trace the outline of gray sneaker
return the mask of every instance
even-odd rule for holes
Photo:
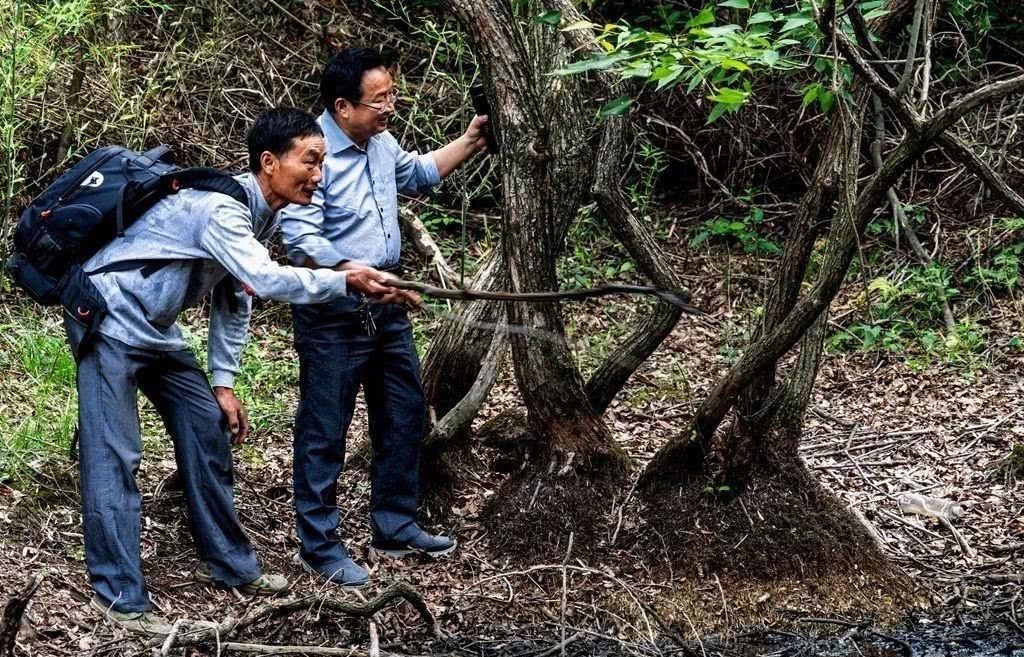
[[[155,613],[149,611],[139,612],[118,612],[103,602],[95,595],[90,601],[89,606],[103,613],[104,617],[113,623],[130,632],[150,637],[166,637],[172,632],[172,626]]]
[[[375,538],[371,541],[370,552],[372,556],[384,556],[394,558],[400,558],[417,553],[426,555],[432,558],[444,557],[452,553],[457,548],[457,542],[445,536],[431,534],[421,529],[418,534],[408,541],[394,541]]]
[[[261,573],[257,578],[243,585],[232,587],[227,587],[212,577],[210,566],[205,562],[200,562],[194,573],[194,579],[198,582],[205,584],[228,588],[234,588],[244,594],[254,596],[276,596],[288,590],[289,583],[285,576]]]
[[[302,558],[301,553],[294,556],[294,562],[299,565],[307,572],[346,589],[357,589],[366,586],[369,580],[369,573],[350,558],[345,558],[319,568],[315,568]]]

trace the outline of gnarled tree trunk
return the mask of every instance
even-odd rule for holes
[[[475,463],[470,436],[470,426],[493,384],[505,348],[500,326],[507,314],[503,303],[478,301],[460,305],[446,320],[432,342],[424,360],[422,380],[430,416],[429,429],[421,454],[422,503],[431,511],[444,514],[460,481],[463,470]],[[496,249],[487,256],[468,286],[475,289],[501,289],[505,287],[504,265],[500,250]],[[492,344],[500,335],[502,343],[490,354]]]
[[[819,485],[797,457],[802,422],[820,359],[829,305],[840,289],[865,228],[901,176],[936,142],[963,156],[959,158],[998,190],[1004,187],[998,177],[953,135],[945,134],[964,113],[992,100],[1024,90],[1024,75],[987,85],[959,98],[926,119],[894,90],[898,85],[866,62],[843,32],[834,28],[835,2],[827,2],[818,22],[857,73],[853,99],[846,112],[833,114],[830,138],[802,203],[775,283],[767,298],[765,319],[751,344],[726,375],[717,382],[696,413],[691,430],[659,451],[642,476],[653,525],[663,533],[674,531],[672,519],[690,510],[704,528],[719,522],[721,537],[747,530],[758,538],[743,542],[744,550],[729,555],[746,566],[772,544],[776,559],[759,563],[762,575],[803,573],[804,564],[813,561],[818,572],[835,566],[866,571],[884,562],[873,540],[853,516]],[[871,93],[878,94],[904,125],[905,135],[873,175],[858,187],[858,171],[862,158],[861,130]],[[801,296],[805,275],[816,234],[832,216],[815,283]],[[906,21],[911,0],[895,0],[887,5],[888,12],[877,26],[890,39]],[[798,361],[783,381],[777,382],[777,362],[799,342],[801,346]],[[732,407],[737,408],[734,421],[719,429]],[[867,44],[862,21],[855,30]],[[860,17],[855,6],[847,13],[856,19]]]
[[[511,2],[507,0],[446,0],[445,5],[458,18],[478,52],[492,105],[492,118],[501,142],[503,200],[502,249],[510,288],[516,291],[540,291],[557,289],[556,263],[564,248],[566,234],[593,180],[590,116],[594,110],[586,104],[582,78],[549,75],[569,62],[571,50],[558,28],[532,19],[555,6],[552,2]],[[563,318],[559,304],[511,304],[508,320],[519,329],[511,338],[514,371],[528,414],[528,428],[540,450],[529,465],[506,482],[492,509],[493,520],[504,525],[508,544],[522,542],[525,547],[559,543],[572,531],[579,545],[590,538],[605,505],[600,501],[622,482],[629,460],[615,442],[589,398],[565,339]]]

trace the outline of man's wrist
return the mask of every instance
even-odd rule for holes
[[[233,390],[235,377],[233,372],[222,370],[213,370],[211,374],[211,385],[215,392],[220,388],[229,390]]]
[[[462,137],[464,145],[464,149],[468,158],[474,155],[481,149],[478,145],[478,140],[473,138],[466,132]]]

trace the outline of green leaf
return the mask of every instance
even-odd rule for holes
[[[780,59],[780,55],[778,51],[774,50],[768,50],[761,54],[761,62],[770,67],[778,63]]]
[[[707,124],[713,123],[719,119],[730,106],[726,104],[722,103],[717,103],[713,108],[707,120]]]
[[[738,25],[732,24],[708,27],[692,31],[694,35],[703,38],[709,38],[721,37],[720,41],[723,41],[728,43],[737,42],[735,35],[740,29]]]
[[[605,103],[601,108],[599,112],[600,116],[604,117],[608,117],[621,115],[627,112],[633,101],[629,96],[621,96]]]
[[[687,86],[687,93],[692,92],[700,83],[704,81],[705,75],[703,71],[697,71],[693,76]]]
[[[802,101],[802,106],[805,107],[817,100],[822,87],[818,83],[813,83],[804,88],[804,93]]]
[[[835,104],[835,94],[830,90],[822,90],[818,95],[818,101],[820,109],[824,113],[828,113]]]
[[[656,88],[659,90],[672,83],[687,69],[679,63],[671,66],[659,67],[651,76],[650,81],[658,83]]]
[[[748,94],[741,90],[725,87],[719,89],[713,94],[709,98],[719,103],[723,103],[729,105],[737,106],[746,101]]]
[[[729,58],[725,58],[720,64],[721,68],[728,70],[746,71],[750,70],[750,67],[741,61]]]
[[[565,67],[554,72],[555,74],[564,75],[574,74],[594,70],[605,70],[610,68],[618,62],[631,56],[626,52],[618,52],[605,57],[599,57],[571,63]]]
[[[579,30],[595,30],[600,26],[595,23],[585,20],[579,20],[561,29],[561,31],[565,32]]]
[[[718,4],[719,7],[729,8],[744,9],[750,9],[750,6],[748,0],[726,0]]]
[[[540,24],[545,24],[553,26],[558,26],[561,21],[562,15],[560,11],[554,10],[545,12],[534,17],[534,22]]]
[[[715,14],[711,6],[705,6],[700,12],[689,20],[686,25],[689,28],[693,28],[715,23]]]
[[[774,22],[778,20],[772,13],[766,12],[759,12],[754,14],[748,19],[747,24],[752,25]]]
[[[811,23],[811,19],[804,17],[796,16],[798,17],[789,18],[784,24],[781,31],[784,33]]]

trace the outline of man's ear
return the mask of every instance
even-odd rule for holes
[[[352,104],[347,99],[338,97],[335,101],[334,106],[334,113],[346,119],[352,108]]]
[[[260,160],[261,168],[264,173],[271,174],[275,173],[279,163],[278,157],[269,151],[263,151],[260,156]]]

